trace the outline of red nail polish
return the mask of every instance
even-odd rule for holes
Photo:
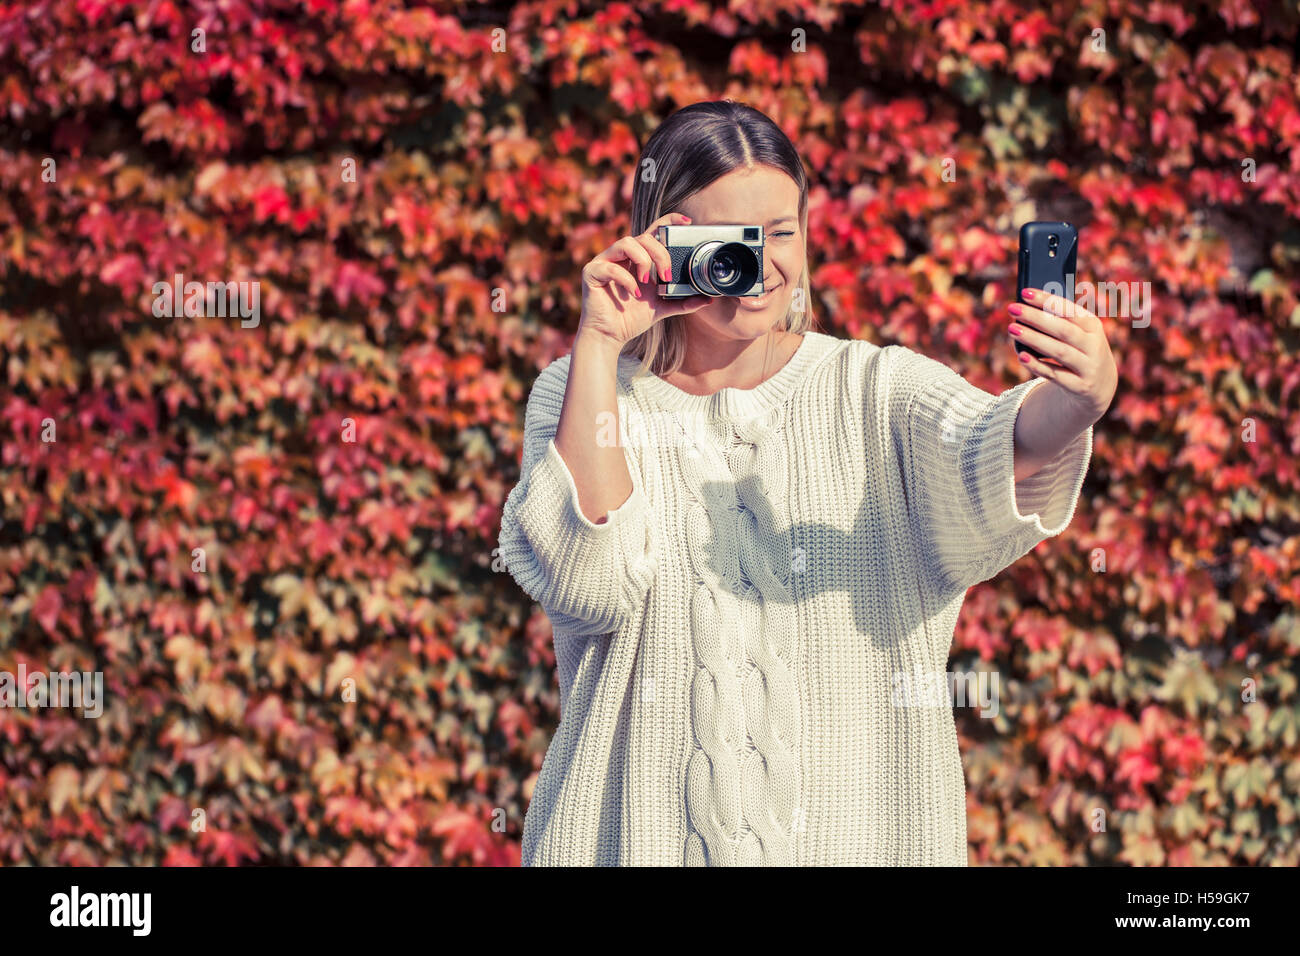
[[[633,293],[637,298],[642,298],[642,294],[638,286],[637,288],[634,288]]]
[[[1028,363],[1030,359],[1029,353],[1019,352],[1019,357],[1022,362]]]
[[[1022,311],[1022,307],[1018,304],[1012,304],[1008,306],[1008,310],[1012,315],[1019,316]]]
[[[1019,336],[1022,330],[1019,326],[1012,324],[1014,325],[1009,326],[1009,331],[1011,335],[1015,336]]]
[[[1035,294],[1034,290],[1030,289],[1026,289],[1023,293],[1026,299],[1034,300]]]

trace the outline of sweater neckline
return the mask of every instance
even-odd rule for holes
[[[630,374],[640,363],[634,356],[623,356],[621,360],[627,363],[629,385],[643,389],[643,394],[661,408],[713,420],[733,420],[746,419],[765,413],[785,400],[808,372],[824,357],[839,340],[819,332],[805,331],[799,346],[781,369],[759,385],[748,389],[725,387],[710,395],[697,395],[684,391],[651,372],[635,375]]]

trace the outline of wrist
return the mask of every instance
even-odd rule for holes
[[[585,353],[599,355],[616,363],[625,344],[601,332],[590,330],[585,330],[580,327],[573,342],[572,351],[576,355],[580,350]]]
[[[1065,423],[1079,431],[1088,427],[1099,418],[1101,413],[1096,410],[1094,403],[1085,397],[1081,397],[1063,388],[1059,391],[1064,393],[1060,397],[1064,411],[1061,416]]]

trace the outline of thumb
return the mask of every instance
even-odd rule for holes
[[[665,313],[665,317],[676,315],[690,314],[709,304],[714,297],[703,295],[696,295],[683,299],[677,300],[673,303],[671,311]]]

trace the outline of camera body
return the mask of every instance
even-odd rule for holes
[[[1038,288],[1073,300],[1079,238],[1079,230],[1067,221],[1032,221],[1024,224],[1020,229],[1017,286],[1017,302],[1024,302],[1023,291],[1027,288]],[[1048,357],[1017,339],[1012,339],[1016,350],[1025,352],[1049,365],[1060,365],[1055,359]]]
[[[661,225],[655,235],[671,256],[671,279],[658,285],[658,296],[667,299],[705,295],[714,297],[729,296],[761,296],[764,292],[763,284],[764,266],[763,260],[764,232],[761,225]]]

